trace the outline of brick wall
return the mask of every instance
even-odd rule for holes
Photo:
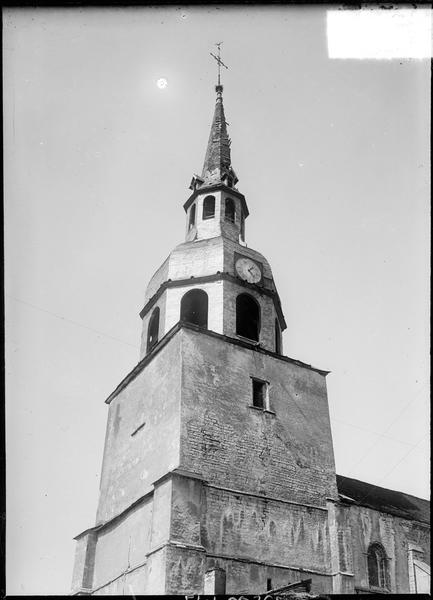
[[[330,558],[326,511],[259,497],[240,494],[217,488],[206,487],[206,510],[204,518],[202,542],[209,554],[221,556],[234,556],[239,559],[259,560],[264,563],[277,564],[326,572],[330,572]]]
[[[187,330],[182,330],[182,352],[183,360],[182,383],[181,466],[200,474],[211,483],[324,507],[326,496],[336,497],[335,471],[327,401],[325,377],[317,372],[265,355]],[[251,409],[251,376],[270,381],[269,394],[271,407],[276,414]]]

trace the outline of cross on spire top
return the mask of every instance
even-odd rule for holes
[[[218,52],[218,56],[217,56],[211,52],[210,53],[212,57],[216,60],[218,67],[218,87],[221,87],[220,75],[221,71],[221,66],[225,67],[227,70],[228,68],[222,61],[220,55],[220,47],[223,43],[221,42],[214,44],[217,46]]]

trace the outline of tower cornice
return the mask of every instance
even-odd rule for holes
[[[190,323],[179,321],[173,326],[145,357],[129,372],[104,402],[109,405],[113,399],[129,384],[160,351],[182,329],[193,331],[212,338],[221,340],[230,344],[252,350],[257,353],[264,354],[283,362],[287,362],[317,373],[325,377],[330,373],[330,371],[319,369],[301,361],[264,349],[258,345],[242,339],[234,338],[206,329]]]
[[[183,287],[192,283],[199,284],[222,280],[228,280],[247,289],[253,289],[260,293],[268,296],[272,298],[274,303],[275,309],[278,316],[282,330],[286,329],[287,325],[283,313],[280,298],[277,291],[268,289],[260,285],[250,283],[229,273],[221,272],[214,274],[195,277],[194,276],[184,279],[168,280],[162,283],[158,289],[145,305],[138,315],[143,318],[155,304],[164,291],[168,288]]]

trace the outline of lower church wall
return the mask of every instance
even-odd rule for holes
[[[384,548],[387,558],[387,567],[389,586],[389,591],[393,593],[410,593],[409,582],[409,552],[412,544],[423,550],[423,560],[430,565],[430,529],[429,525],[395,516],[365,507],[353,505],[349,506],[340,504],[337,508],[338,547],[340,566],[341,571],[351,571],[354,575],[354,588],[361,591],[369,590],[369,584],[367,560],[367,554],[370,544],[378,543]]]
[[[220,589],[217,593],[236,594],[256,594],[265,593],[269,584],[274,588],[282,587],[290,583],[311,579],[313,593],[332,593],[332,577],[329,575],[268,565],[246,560],[238,560],[227,558],[216,558],[199,551],[186,548],[169,546],[167,548],[166,579],[165,594],[192,594],[213,593],[214,590],[205,590],[205,572],[217,568],[224,573],[225,583],[224,590]]]
[[[330,552],[327,519],[327,511],[273,500],[219,489],[211,486],[205,486],[206,495],[202,526],[202,543],[208,554],[224,557],[234,557],[245,560],[252,559],[265,563],[309,569],[330,573]]]
[[[132,571],[121,576],[97,589],[93,593],[92,595],[124,595],[143,594],[143,591],[146,587],[147,573],[146,564]]]
[[[206,592],[205,585],[225,580],[224,591],[229,594],[259,593],[311,578],[313,593],[368,591],[367,551],[370,543],[380,542],[387,555],[391,592],[408,593],[410,588],[409,552],[418,552],[414,558],[430,563],[428,525],[337,500],[324,376],[319,373],[240,347],[233,347],[228,354],[226,342],[182,328],[111,402],[104,462],[98,525],[78,535],[72,592],[100,595],[163,594],[194,594]],[[251,408],[251,376],[270,381],[270,410]]]
[[[204,573],[205,555],[203,551],[187,548],[168,546],[166,549],[166,571],[165,594],[196,594],[203,593],[204,587]]]
[[[95,552],[95,563],[92,589],[96,589],[110,581],[117,578],[128,570],[133,569],[146,561],[146,555],[149,550],[152,520],[152,509],[153,499],[151,495],[148,500],[129,511],[123,518],[116,519],[113,523],[102,529],[98,534]],[[121,585],[115,582],[111,585]]]
[[[273,589],[282,587],[288,584],[310,579],[312,580],[312,592],[317,593],[332,593],[332,577],[330,576],[306,572],[301,572],[297,570],[257,564],[252,562],[242,562],[233,560],[207,557],[206,562],[206,570],[217,568],[221,569],[225,572],[226,580],[226,594],[265,594],[268,586],[268,578]]]

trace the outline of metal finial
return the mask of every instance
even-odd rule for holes
[[[220,55],[220,47],[223,43],[221,42],[214,44],[217,46],[218,50],[218,56],[215,56],[211,51],[211,56],[215,59],[218,65],[218,87],[222,86],[221,85],[220,76],[221,66],[224,66],[227,70],[228,68],[222,61]]]

